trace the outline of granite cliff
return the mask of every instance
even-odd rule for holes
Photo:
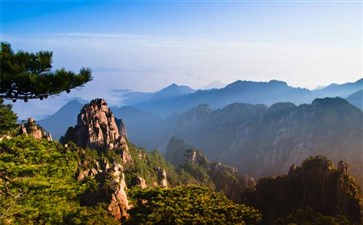
[[[271,177],[260,179],[254,189],[245,190],[241,197],[242,202],[249,204],[261,210],[264,216],[264,224],[271,224],[276,218],[283,217],[296,210],[309,208],[316,212],[335,217],[340,216],[344,216],[350,221],[355,224],[361,224],[361,207],[362,199],[359,187],[352,177],[348,174],[349,170],[347,164],[340,160],[336,168],[332,162],[323,156],[314,156],[304,160],[301,166],[291,166],[287,175],[279,176],[275,178]],[[274,224],[285,224],[283,223],[275,222]]]
[[[36,124],[35,120],[32,118],[28,118],[27,122],[24,123],[20,125],[19,132],[19,134],[23,134],[31,136],[38,140],[42,139],[51,140],[52,140],[52,138],[51,134],[43,129],[43,128]]]
[[[112,112],[109,108],[105,100],[101,99],[95,99],[83,107],[78,115],[77,126],[68,128],[65,136],[60,139],[61,144],[71,141],[84,148],[88,147],[91,148],[102,148],[110,150],[115,149],[120,149],[122,150],[121,154],[124,161],[126,162],[131,160],[129,153],[127,142],[126,129],[124,124],[121,119],[120,125],[118,125]]]
[[[66,146],[72,146],[73,143],[84,149],[80,153],[77,172],[75,175],[76,180],[82,183],[92,180],[96,183],[81,196],[81,205],[93,207],[101,203],[106,203],[108,212],[117,220],[125,219],[129,216],[127,212],[130,208],[129,199],[126,191],[128,187],[134,186],[138,186],[142,188],[157,186],[163,188],[168,188],[168,175],[166,170],[168,167],[162,159],[154,165],[150,162],[155,156],[135,147],[127,142],[127,138],[126,127],[122,120],[114,117],[105,100],[101,99],[94,99],[83,107],[77,117],[77,125],[68,129],[65,135],[60,141]],[[148,182],[143,178],[147,178]]]

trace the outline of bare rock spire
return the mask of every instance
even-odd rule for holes
[[[88,147],[91,148],[105,148],[109,150],[116,149],[122,149],[122,153],[121,155],[124,161],[127,162],[131,160],[128,149],[125,124],[124,126],[122,120],[120,126],[117,125],[115,118],[112,112],[109,108],[105,100],[101,99],[94,99],[83,107],[80,112],[77,119],[77,125],[68,129],[64,137],[61,138],[61,142],[64,144],[71,141],[84,148]]]

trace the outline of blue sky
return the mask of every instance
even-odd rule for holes
[[[83,33],[126,34],[173,37],[192,38],[225,41],[257,41],[290,42],[317,44],[354,44],[360,44],[362,3],[358,1],[232,1],[112,1],[108,0],[102,1],[62,0],[2,0],[2,32],[6,34],[22,34]]]
[[[212,81],[217,80],[228,83],[238,79],[245,80],[267,81],[272,79],[285,80],[289,85],[311,88],[332,83],[342,83],[356,80],[362,77],[362,3],[358,1],[132,1],[40,0],[1,0],[1,40],[10,42],[14,48],[30,51],[49,50],[54,52],[54,68],[64,67],[76,71],[83,66],[93,68],[94,81],[88,84],[80,91],[76,91],[58,101],[64,102],[71,97],[81,97],[88,100],[94,97],[103,97],[113,104],[122,104],[122,98],[113,95],[110,89],[131,89],[141,91],[154,91],[173,83],[184,84],[198,89]],[[48,106],[52,109],[43,109],[44,114],[54,111],[57,106]],[[25,112],[23,106],[19,103],[14,107]]]

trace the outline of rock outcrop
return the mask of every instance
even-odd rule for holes
[[[202,164],[207,162],[207,159],[205,155],[200,151],[196,149],[189,149],[184,152],[184,163]]]
[[[158,185],[162,188],[166,188],[168,187],[167,176],[165,169],[164,169],[160,167],[156,167],[155,170],[157,172],[158,178]]]
[[[94,99],[83,107],[79,113],[76,126],[68,128],[66,135],[59,140],[64,144],[71,141],[84,148],[88,147],[91,148],[105,148],[109,150],[116,149],[122,149],[121,156],[125,163],[131,161],[131,156],[130,158],[127,142],[126,129],[122,119],[119,126],[117,125],[115,117],[109,108],[105,100],[101,99]]]
[[[228,166],[219,162],[210,162],[203,152],[197,149],[178,138],[172,137],[169,141],[167,149],[166,156],[175,166],[181,168],[193,176],[194,179],[198,182],[213,188],[217,191],[223,192],[227,197],[237,202],[240,202],[240,194],[243,189],[253,189],[255,186],[254,178],[249,176],[240,176],[239,172],[236,168]]]
[[[330,216],[345,215],[352,223],[360,224],[360,194],[359,187],[352,177],[347,174],[346,165],[343,161],[339,161],[337,170],[330,160],[322,156],[315,156],[304,160],[301,166],[291,166],[288,175],[281,176],[274,178],[263,178],[259,180],[254,190],[245,192],[242,196],[243,202],[259,209],[264,216],[267,224],[275,218],[286,215],[298,209],[310,208],[314,211]]]
[[[36,124],[35,120],[32,118],[28,118],[27,122],[24,123],[20,125],[19,134],[23,134],[27,135],[32,136],[36,139],[39,140],[41,139],[52,140],[51,134],[45,131],[43,128]]]
[[[122,165],[118,164],[113,164],[112,167],[107,170],[113,179],[112,182],[115,188],[111,194],[111,199],[110,203],[107,208],[108,210],[114,218],[118,220],[122,218],[123,217],[128,217],[127,210],[129,209],[129,205],[127,196],[126,191],[127,187],[126,186],[125,178]]]
[[[141,188],[142,189],[148,188],[147,187],[147,185],[145,179],[141,177],[137,176],[133,178],[131,184],[132,186],[136,186]]]
[[[132,161],[128,148],[127,139],[126,128],[122,120],[116,120],[104,99],[95,99],[83,107],[79,113],[76,126],[68,128],[66,135],[59,140],[64,144],[71,141],[84,148],[88,148],[106,151],[116,151],[120,154],[123,161],[126,164]],[[101,202],[106,202],[109,213],[117,220],[128,217],[127,210],[130,208],[126,192],[127,188],[125,180],[124,170],[123,166],[114,160],[105,159],[95,159],[86,155],[86,150],[80,159],[77,173],[74,178],[81,182],[88,177],[95,179],[100,183],[95,190],[90,190],[85,192],[84,196],[81,197],[81,203],[84,205],[95,205]]]
[[[78,169],[76,176],[77,181],[81,182],[88,177],[98,180],[99,186],[97,191],[86,191],[85,195],[81,197],[81,204],[89,206],[95,205],[100,202],[106,202],[108,212],[116,219],[118,220],[129,217],[127,211],[130,207],[127,194],[126,193],[127,188],[125,180],[124,170],[123,166],[117,163],[110,163],[104,159],[100,161],[87,159],[86,153],[84,151],[83,154],[84,160],[79,162]]]

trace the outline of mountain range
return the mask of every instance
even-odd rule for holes
[[[347,97],[346,99],[352,104],[359,108],[363,110],[363,90],[358,90],[360,91],[355,92]]]
[[[138,92],[128,91],[124,94],[121,96],[125,99],[123,101],[124,105],[133,105],[148,102],[161,101],[173,98],[175,98],[182,95],[193,93],[196,91],[187,86],[182,85],[178,85],[174,83],[160,90],[153,93]]]
[[[362,158],[363,140],[363,115],[362,111],[341,98],[315,99],[311,104],[304,104],[297,106],[291,103],[277,103],[271,106],[234,103],[220,110],[213,111],[205,104],[194,108],[185,113],[180,115],[168,124],[172,124],[169,133],[178,137],[198,148],[203,149],[208,158],[236,167],[243,174],[256,177],[274,175],[286,172],[291,164],[297,164],[310,155],[323,154],[334,160],[343,159],[352,165],[351,173],[362,183],[363,162]]]
[[[165,154],[170,137],[176,136],[196,147],[202,149],[208,158],[214,161],[219,161],[237,168],[243,174],[259,177],[279,174],[286,171],[291,164],[300,163],[302,159],[315,154],[323,154],[334,160],[342,159],[353,165],[352,173],[362,185],[362,156],[363,141],[362,120],[363,116],[362,110],[358,108],[362,93],[361,89],[363,79],[356,82],[339,85],[330,85],[325,88],[313,91],[305,89],[289,87],[286,83],[279,81],[261,82],[237,81],[221,89],[201,90],[195,92],[191,89],[183,86],[172,85],[149,96],[149,100],[138,103],[133,106],[113,107],[112,110],[116,118],[122,118],[128,129],[128,139],[138,145],[151,150],[158,149]],[[78,102],[72,101],[59,110],[56,114],[38,122],[56,138],[64,134],[68,126],[75,123],[74,119],[83,105]],[[314,96],[336,95],[341,93],[341,97],[315,99],[307,104],[296,105],[291,102],[283,102],[284,98],[301,102],[306,101]],[[169,106],[169,113],[183,109],[192,103],[196,105],[183,112],[170,114],[165,118],[157,112]],[[203,99],[208,100],[210,104],[203,103],[198,105]],[[342,97],[348,97],[345,101]]]
[[[13,135],[0,140],[0,198],[1,224],[25,223],[88,224],[248,224],[254,225],[281,224],[347,224],[361,224],[361,193],[357,184],[349,173],[361,169],[352,158],[359,161],[359,152],[352,148],[362,131],[356,129],[362,118],[362,112],[342,98],[315,99],[312,104],[295,105],[291,103],[276,103],[269,107],[261,104],[234,103],[219,110],[211,110],[206,103],[196,107],[181,115],[172,117],[163,123],[180,128],[181,136],[185,131],[203,146],[206,136],[214,143],[221,142],[218,153],[221,159],[229,152],[236,150],[233,154],[239,162],[239,169],[214,160],[210,161],[202,150],[173,136],[168,143],[165,158],[157,151],[147,151],[132,144],[127,137],[126,126],[121,117],[118,121],[104,99],[95,99],[83,106],[78,115],[75,126],[70,127],[60,141],[54,141],[31,119],[14,130]],[[243,175],[248,170],[258,172],[269,167],[273,161],[277,170],[281,168],[279,156],[285,157],[288,162],[291,155],[299,156],[305,153],[303,148],[291,149],[296,143],[294,138],[305,143],[320,143],[329,149],[324,153],[333,158],[340,157],[351,160],[347,163],[339,160],[335,169],[334,163],[323,156],[314,156],[320,151],[311,151],[306,159],[290,166],[288,173],[284,172],[275,177],[254,177]],[[215,137],[214,133],[232,135],[232,144],[241,144],[241,148],[231,149],[224,136]],[[247,148],[253,142],[257,142],[254,149]],[[130,113],[137,114],[129,107]],[[273,149],[263,149],[269,145]],[[311,145],[314,149],[320,145]],[[279,147],[274,149],[276,142]]]
[[[346,99],[352,104],[361,109],[363,100],[363,78],[355,82],[342,84],[332,84],[324,88],[316,90],[312,90],[290,87],[284,82],[275,80],[268,82],[236,81],[220,89],[200,90],[196,91],[186,86],[181,86],[173,84],[154,93],[149,93],[126,91],[122,91],[125,105],[121,107],[111,107],[116,116],[125,120],[129,128],[129,137],[137,144],[151,149],[166,146],[167,140],[159,141],[152,136],[154,135],[163,136],[163,134],[155,134],[154,130],[167,118],[183,113],[201,104],[208,104],[211,109],[220,109],[232,103],[240,103],[263,104],[270,105],[280,102],[291,102],[295,104],[308,103],[312,102],[316,97],[334,97],[338,96]],[[57,139],[64,135],[68,127],[74,124],[76,116],[79,112],[83,105],[77,100],[72,100],[59,109],[56,113],[38,121],[38,123],[51,132],[54,138]]]
[[[246,103],[271,105],[278,102],[291,102],[295,104],[309,103],[316,98],[329,97],[339,97],[346,98],[350,95],[358,91],[363,89],[363,78],[357,81],[343,84],[332,84],[324,88],[316,90],[310,90],[303,88],[290,87],[286,82],[276,80],[272,80],[268,82],[263,82],[243,81],[239,80],[227,85],[223,88],[218,89],[198,90],[194,92],[184,86],[180,86],[172,85],[152,95],[156,96],[161,92],[172,89],[173,95],[168,94],[169,98],[157,98],[153,97],[140,101],[135,101],[130,98],[126,104],[135,107],[144,111],[151,112],[164,118],[176,113],[180,113],[200,104],[206,103],[213,109],[217,109],[233,103]]]

